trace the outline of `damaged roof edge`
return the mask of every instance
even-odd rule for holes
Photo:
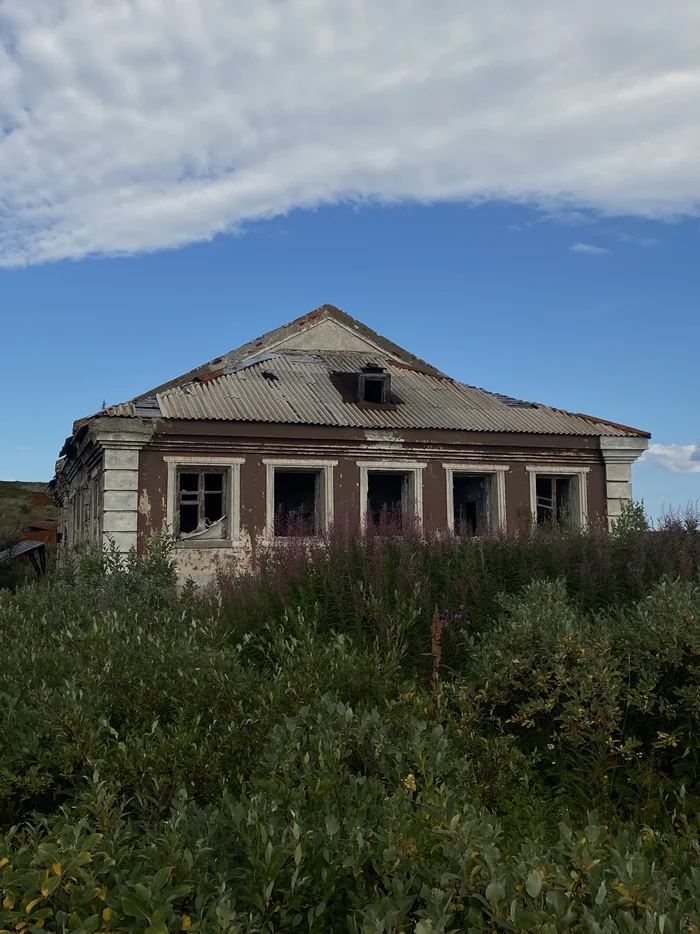
[[[593,416],[582,413],[575,413],[564,410],[556,410],[572,416],[580,418],[586,421],[612,427],[630,434],[649,439],[652,437],[651,433],[640,429],[629,426],[606,419]]]

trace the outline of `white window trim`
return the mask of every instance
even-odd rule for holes
[[[493,531],[506,531],[506,510],[505,473],[510,469],[507,465],[472,463],[464,463],[442,463],[446,476],[447,517],[447,526],[450,533],[455,534],[454,515],[454,475],[490,476],[491,482],[490,526]]]
[[[179,467],[197,467],[205,469],[209,467],[220,467],[227,468],[227,537],[222,539],[203,540],[178,540],[177,545],[189,548],[204,548],[237,547],[241,546],[240,510],[240,468],[246,459],[222,456],[168,455],[163,458],[167,465],[168,473],[166,507],[166,527],[170,532],[174,531],[177,514],[177,475]]]
[[[537,503],[536,482],[538,474],[553,476],[572,477],[577,479],[575,494],[575,501],[577,508],[573,516],[575,524],[584,529],[588,522],[588,499],[587,476],[591,468],[587,467],[551,464],[543,465],[525,465],[529,475],[530,504],[532,519],[536,524],[537,518]]]
[[[362,531],[366,529],[367,520],[368,472],[411,474],[411,490],[413,503],[414,515],[419,527],[422,528],[423,522],[423,483],[422,472],[427,466],[427,462],[385,460],[381,461],[372,461],[360,460],[355,463],[360,469],[360,524]]]
[[[306,458],[263,458],[262,462],[266,467],[266,540],[275,541],[274,528],[274,483],[275,473],[277,469],[318,471],[322,476],[321,489],[319,493],[320,517],[319,527],[320,535],[312,538],[321,537],[329,533],[334,514],[334,475],[333,468],[339,464],[337,460]]]

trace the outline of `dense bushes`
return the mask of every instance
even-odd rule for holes
[[[240,579],[222,571],[222,593],[208,596],[176,591],[167,541],[155,540],[146,559],[85,555],[45,583],[0,596],[0,931],[275,931],[356,932],[507,931],[674,932],[700,929],[697,797],[700,629],[697,535],[686,527],[648,534],[629,523],[615,536],[552,533],[511,541],[449,543],[379,537],[338,543],[308,560],[291,551],[263,559],[256,577]]]

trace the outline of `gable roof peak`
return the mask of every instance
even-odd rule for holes
[[[414,367],[434,376],[445,376],[442,372],[332,304],[327,303],[265,335],[226,356],[228,360],[235,353],[238,362],[260,352],[269,351],[281,352],[292,350],[334,352],[378,352],[408,366]],[[254,353],[247,353],[251,347]]]
[[[209,379],[224,373],[226,368],[239,365],[268,352],[282,353],[286,351],[327,352],[339,351],[344,353],[356,351],[378,353],[392,358],[399,363],[422,371],[430,375],[444,377],[444,373],[388,339],[334,305],[327,303],[287,323],[178,377],[170,380],[131,399],[129,403],[136,403],[178,386],[184,385],[196,380]]]

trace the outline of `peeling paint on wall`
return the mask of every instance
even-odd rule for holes
[[[151,504],[148,490],[144,488],[141,491],[139,498],[139,511],[141,515],[145,516],[150,524],[151,514]]]

